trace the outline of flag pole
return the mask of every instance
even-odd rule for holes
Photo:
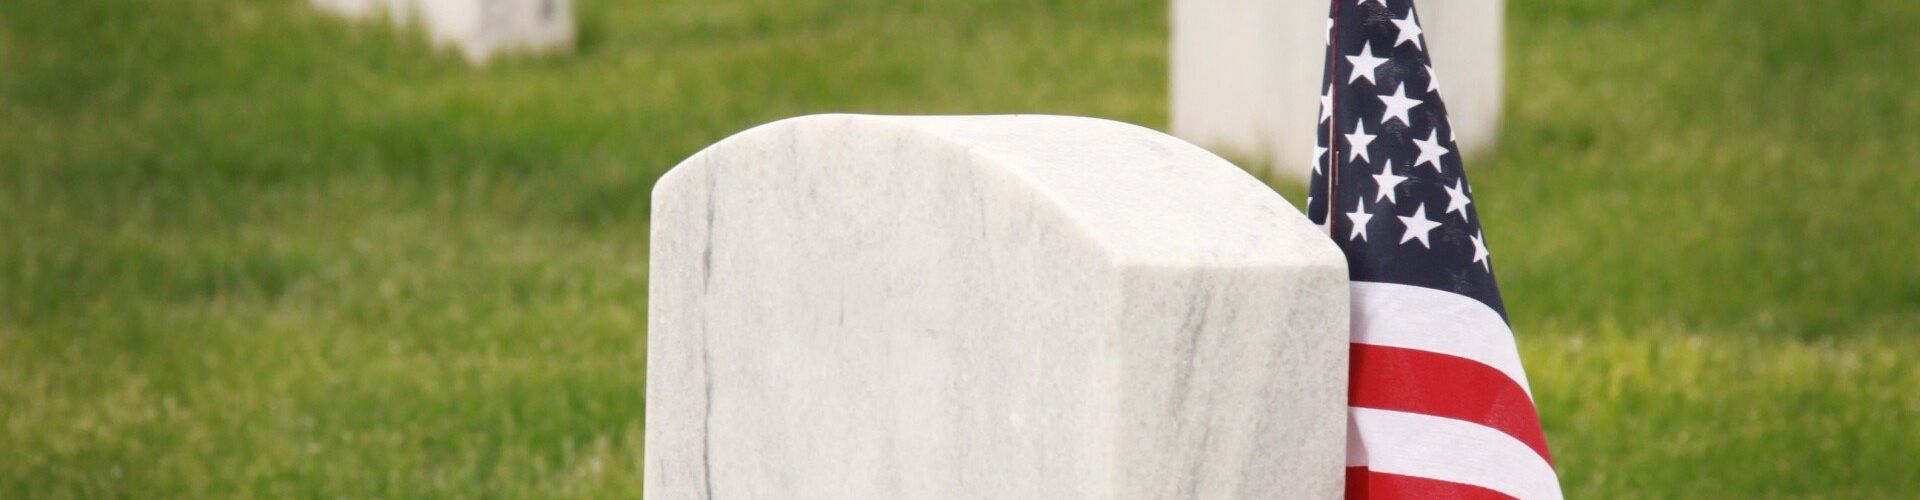
[[[1337,60],[1338,56],[1338,30],[1340,0],[1332,1],[1331,21],[1328,37],[1327,61],[1328,121],[1327,129],[1328,141],[1327,179],[1328,183],[1326,218],[1326,226],[1330,237],[1338,241],[1335,216],[1338,212],[1335,208],[1338,199],[1337,192],[1340,177],[1338,168],[1340,164],[1339,140],[1337,134],[1339,120],[1338,107]]]

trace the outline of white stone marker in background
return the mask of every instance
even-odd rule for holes
[[[1220,152],[1248,159],[1266,161],[1273,168],[1303,182],[1308,176],[1324,65],[1329,4],[1327,0],[1173,0],[1171,10],[1171,128],[1174,135]],[[1488,148],[1496,135],[1502,97],[1504,0],[1419,0],[1418,13],[1440,80],[1451,123],[1457,127],[1458,142],[1471,154]]]
[[[484,63],[498,54],[512,52],[544,52],[569,50],[574,43],[576,32],[571,0],[313,0],[320,8],[351,18],[365,18],[382,15],[398,23],[419,22],[436,44],[455,46],[472,64]]]
[[[651,499],[764,498],[1334,498],[1341,494],[1344,461],[1348,290],[1344,258],[1326,235],[1269,188],[1220,158],[1157,131],[1105,120],[1055,116],[914,117],[821,115],[779,121],[729,137],[679,164],[653,189],[644,495]]]

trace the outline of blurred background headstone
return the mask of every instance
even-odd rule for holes
[[[1173,0],[1170,13],[1171,130],[1174,135],[1235,159],[1260,162],[1292,179],[1304,181],[1310,168],[1314,126],[1328,33],[1329,2],[1323,0]],[[1419,3],[1417,16],[1443,89],[1448,113],[1457,130],[1457,140],[1469,155],[1486,149],[1495,139],[1502,100],[1504,0],[1425,0]]]
[[[539,53],[571,50],[576,36],[574,16],[570,0],[312,0],[322,9],[355,19],[384,17],[398,24],[418,23],[437,45],[455,47],[470,63],[481,64],[503,53]]]

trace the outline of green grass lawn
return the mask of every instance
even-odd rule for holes
[[[641,482],[647,195],[654,178],[702,146],[757,123],[808,112],[966,113],[1039,112],[1088,115],[1165,126],[1165,5],[1141,2],[820,0],[579,0],[583,37],[578,55],[471,69],[412,35],[320,17],[298,0],[0,0],[0,498],[123,497],[637,496]],[[1512,0],[1507,111],[1500,149],[1467,162],[1565,489],[1578,498],[1799,496],[1910,497],[1920,493],[1920,157],[1920,4],[1909,0]]]

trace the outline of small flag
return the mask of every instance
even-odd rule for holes
[[[1561,491],[1491,266],[1490,254],[1445,109],[1412,0],[1332,0],[1314,167],[1308,201],[1309,218],[1326,228],[1348,258],[1352,283],[1352,314],[1347,477],[1347,498],[1561,498]]]

